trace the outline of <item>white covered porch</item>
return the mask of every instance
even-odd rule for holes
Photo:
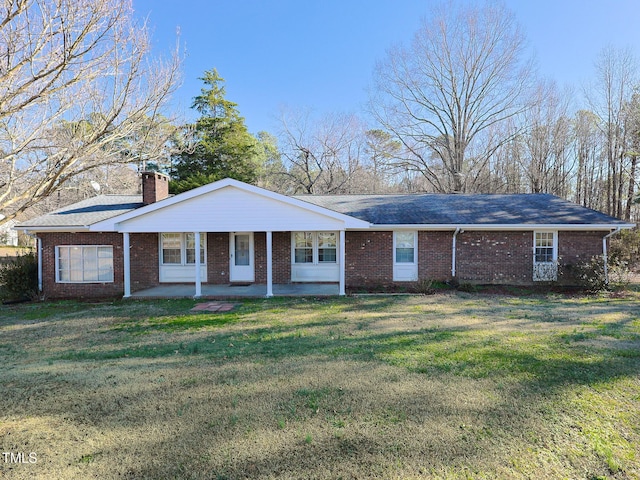
[[[328,288],[319,283],[329,279],[337,282],[337,295],[345,295],[345,232],[347,228],[368,229],[369,223],[313,204],[229,179],[225,179],[146,206],[91,226],[92,231],[119,231],[123,236],[124,297],[131,297],[131,234],[170,232],[188,234],[194,240],[193,251],[200,252],[202,234],[230,232],[232,254],[234,237],[251,243],[255,232],[264,232],[266,239],[265,265],[266,285],[254,285],[255,279],[251,278],[251,268],[247,269],[246,281],[241,272],[234,281],[232,274],[230,280],[252,286],[252,296],[256,296],[257,289],[264,288],[264,296],[269,297],[301,289],[313,295],[312,288],[319,292]],[[273,237],[276,232],[313,232],[313,258],[315,264],[312,275],[302,267],[293,268],[286,289],[274,285],[274,254]],[[201,297],[218,287],[205,283],[206,275],[200,255],[194,254],[194,261],[189,268],[193,271],[193,282],[190,286],[192,293],[188,296]],[[337,236],[337,245],[332,254],[336,260],[333,267],[319,264],[318,246],[323,240],[323,234],[316,232],[335,232]],[[305,288],[296,286],[297,282],[308,282]],[[232,290],[244,287],[226,286]],[[178,288],[174,283],[166,287]]]

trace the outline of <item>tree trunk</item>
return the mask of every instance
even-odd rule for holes
[[[635,173],[637,160],[637,156],[633,155],[631,158],[631,164],[630,168],[628,190],[626,207],[624,219],[629,222],[631,218],[631,208],[634,200],[635,192]]]

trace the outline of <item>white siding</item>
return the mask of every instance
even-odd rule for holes
[[[297,264],[293,263],[291,267],[291,281],[296,282],[339,282],[339,265],[335,263],[333,264]]]
[[[119,227],[119,231],[138,232],[177,232],[194,231],[209,232],[262,231],[323,230],[337,230],[344,225],[343,221],[310,211],[303,208],[230,186],[162,208],[139,217],[123,221]]]
[[[165,283],[195,283],[195,265],[160,265],[159,274],[159,281]],[[201,265],[201,282],[207,282],[207,269],[206,265]]]

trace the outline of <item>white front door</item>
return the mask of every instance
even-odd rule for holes
[[[230,282],[253,282],[255,278],[254,269],[254,248],[253,233],[236,233],[230,233]]]

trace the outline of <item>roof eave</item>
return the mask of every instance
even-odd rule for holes
[[[368,230],[400,230],[405,229],[420,230],[443,231],[454,231],[459,228],[462,230],[491,231],[499,230],[504,231],[521,231],[544,230],[583,231],[609,231],[617,229],[633,229],[637,225],[630,223],[618,224],[371,224]],[[365,230],[367,229],[354,228],[360,230]]]
[[[76,225],[72,226],[22,226],[18,225],[13,227],[16,230],[21,230],[26,233],[30,234],[35,233],[42,233],[59,232],[70,233],[89,232],[91,227],[87,225],[79,226]]]

